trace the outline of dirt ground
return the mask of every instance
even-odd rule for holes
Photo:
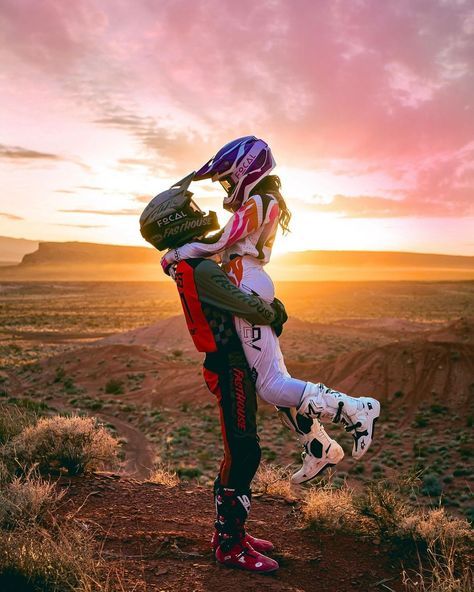
[[[125,590],[141,592],[228,592],[235,589],[241,592],[354,592],[402,590],[400,564],[378,540],[358,538],[302,529],[297,506],[269,497],[254,500],[248,529],[253,535],[271,539],[275,546],[273,557],[279,561],[281,568],[275,575],[256,575],[217,566],[209,547],[213,518],[212,490],[184,483],[172,488],[99,473],[87,478],[62,479],[60,486],[68,488],[62,511],[71,515],[93,534],[102,547],[102,554],[107,563],[119,573]]]

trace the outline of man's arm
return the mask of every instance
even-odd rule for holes
[[[243,292],[232,283],[220,267],[212,260],[205,259],[195,268],[194,277],[199,297],[201,301],[226,311],[235,316],[243,318],[252,324],[261,325],[270,325],[278,321],[278,314],[272,306],[257,296]]]

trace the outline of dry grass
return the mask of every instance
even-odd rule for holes
[[[335,489],[329,484],[320,488],[311,488],[303,501],[301,511],[307,525],[339,531],[349,531],[353,533],[378,535],[387,542],[396,546],[410,560],[418,556],[419,566],[412,577],[407,570],[403,575],[406,592],[471,592],[474,588],[473,576],[468,557],[474,538],[473,532],[466,520],[449,516],[443,508],[425,510],[414,508],[408,504],[403,493],[413,485],[413,481],[404,481],[397,483],[381,482],[369,485],[363,495],[357,497],[349,488]]]
[[[163,485],[167,487],[175,487],[180,483],[180,479],[176,472],[170,469],[170,466],[166,467],[163,465],[159,465],[154,468],[153,472],[147,480],[147,482]]]
[[[28,426],[12,440],[11,445],[19,464],[28,467],[36,465],[41,473],[48,473],[63,468],[67,470],[70,475],[76,475],[103,467],[104,465],[116,463],[119,443],[108,431],[93,418],[56,416],[51,418],[40,419],[34,426]]]
[[[335,530],[350,530],[351,532],[355,530],[364,530],[368,520],[359,514],[354,504],[353,492],[346,487],[340,488],[333,488],[329,482],[325,486],[316,488],[316,487],[311,488],[306,495],[303,501],[301,509],[304,521],[310,526],[315,526]]]
[[[15,405],[0,404],[0,445],[4,445],[10,440],[21,432],[26,426],[33,424],[36,420],[35,414],[30,411],[26,410]]]
[[[5,590],[25,590],[55,592],[107,592],[112,590],[111,583],[104,562],[96,557],[92,541],[76,527],[69,525],[50,531],[36,525],[3,533],[0,542],[0,589]]]
[[[408,532],[417,540],[424,541],[429,547],[441,542],[444,547],[449,547],[453,544],[460,551],[474,542],[474,533],[469,524],[466,520],[450,516],[446,512],[444,508],[437,508],[419,512],[413,513],[405,518],[400,526],[404,531]]]
[[[474,574],[467,558],[460,561],[458,550],[453,542],[439,539],[429,545],[427,553],[427,561],[419,558],[419,571],[411,576],[407,571],[403,571],[403,582],[407,592],[472,592],[474,588]],[[428,569],[424,566],[428,562]]]
[[[0,458],[0,487],[7,483],[10,479],[11,478],[11,474],[7,464],[5,463],[1,457]]]
[[[382,537],[389,538],[406,538],[407,533],[403,530],[402,526],[408,518],[412,515],[413,511],[406,501],[406,497],[404,494],[411,486],[411,481],[400,481],[396,483],[381,480],[367,485],[364,494],[354,499],[354,504],[359,514],[368,519],[372,524],[372,529],[375,528]]]
[[[4,529],[13,529],[25,525],[35,523],[43,524],[48,521],[57,505],[64,495],[64,491],[60,492],[55,488],[54,484],[30,473],[25,477],[16,477],[0,491],[0,527]]]
[[[261,463],[259,468],[252,483],[252,488],[255,494],[264,494],[276,497],[280,497],[288,501],[294,501],[296,498],[292,491],[290,476],[287,470],[270,464]]]

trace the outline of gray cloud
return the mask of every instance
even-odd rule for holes
[[[0,144],[0,158],[4,159],[25,161],[38,160],[54,160],[52,161],[64,160],[61,156],[54,154],[38,151],[17,146],[12,146]]]
[[[10,220],[17,221],[24,220],[24,218],[20,216],[6,212],[0,212],[0,216],[6,218]]]

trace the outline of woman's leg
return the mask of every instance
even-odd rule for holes
[[[346,430],[351,432],[354,440],[352,454],[357,460],[367,451],[372,441],[375,423],[380,413],[380,403],[372,398],[354,398],[326,387],[320,383],[316,384],[299,380],[291,377],[285,367],[277,336],[271,327],[253,326],[241,318],[235,318],[235,325],[243,346],[244,352],[255,378],[257,391],[262,399],[279,407],[296,407],[297,412],[309,418],[323,421],[342,422]],[[254,293],[270,302],[275,298],[272,280],[261,267],[250,263],[244,258],[239,288]],[[343,455],[341,448],[336,456],[341,460]],[[314,424],[313,428],[317,437],[318,424]],[[308,451],[306,440],[301,442]]]

